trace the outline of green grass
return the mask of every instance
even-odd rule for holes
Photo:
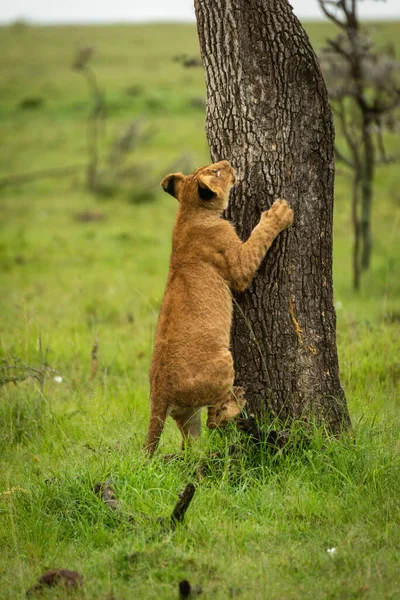
[[[223,453],[238,435],[232,428],[224,436],[209,431],[182,462],[146,461],[141,452],[148,419],[148,372],[154,329],[167,274],[171,231],[177,205],[159,190],[151,203],[134,204],[126,191],[103,201],[84,192],[84,173],[60,180],[44,180],[0,189],[0,356],[9,364],[16,358],[32,366],[40,366],[39,336],[49,363],[63,379],[59,384],[50,372],[42,395],[35,379],[0,387],[0,574],[2,599],[20,598],[46,568],[75,568],[84,574],[86,599],[126,598],[176,599],[178,582],[185,578],[203,587],[203,598],[284,599],[395,599],[398,595],[400,466],[399,417],[400,392],[400,205],[398,165],[378,170],[373,217],[374,251],[371,270],[364,278],[359,295],[351,290],[351,228],[349,179],[339,171],[336,183],[334,276],[338,321],[338,346],[342,379],[354,426],[354,435],[327,445],[317,431],[309,447],[274,456],[250,448],[231,458]],[[79,44],[96,45],[93,66],[109,107],[101,152],[105,156],[120,126],[140,117],[155,134],[129,156],[155,184],[172,168],[208,162],[203,113],[191,100],[205,96],[202,70],[186,70],[171,59],[179,53],[198,54],[195,27],[180,25],[150,26],[0,29],[0,66],[3,75],[0,90],[0,177],[38,169],[86,162],[85,126],[90,103],[84,81],[70,66]],[[155,518],[170,514],[178,494],[193,477],[194,467],[219,448],[225,457],[210,462],[206,477],[200,482],[184,523],[174,533],[162,534]],[[110,477],[122,505],[138,519],[134,526],[110,513],[93,491],[93,485]],[[180,437],[170,421],[161,442],[161,453],[177,451]],[[379,35],[399,44],[399,23],[379,24]],[[315,24],[307,27],[314,45],[321,45],[331,28]],[[103,214],[104,220],[82,223],[75,219],[84,209]],[[99,370],[91,380],[91,348],[99,340]],[[21,100],[38,96],[44,101],[40,109],[21,110]],[[53,589],[45,597],[65,598],[65,591]]]

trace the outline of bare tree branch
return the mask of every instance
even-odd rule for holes
[[[347,166],[352,169],[355,169],[355,163],[349,159],[343,154],[341,152],[335,144],[335,148],[334,148],[336,160],[341,162],[345,164]]]
[[[0,189],[12,185],[22,184],[41,179],[53,178],[66,177],[86,168],[86,165],[82,164],[78,164],[65,167],[57,167],[49,169],[45,169],[26,173],[11,175],[0,179]]]
[[[331,0],[318,0],[318,2],[322,10],[329,20],[330,20],[335,23],[341,28],[345,28],[345,22],[338,19],[334,13],[330,11],[328,11],[327,6],[329,5],[333,5],[337,7],[339,3]]]
[[[359,151],[357,143],[355,136],[350,133],[346,118],[346,114],[345,103],[342,97],[338,102],[338,109],[336,113],[338,115],[340,122],[342,131],[344,135],[347,144],[353,156],[353,161],[356,169],[359,169],[360,161]]]

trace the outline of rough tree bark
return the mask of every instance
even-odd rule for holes
[[[283,422],[314,419],[324,424],[330,432],[336,433],[351,425],[344,394],[340,383],[336,344],[336,317],[333,302],[332,269],[332,237],[334,158],[334,131],[326,89],[317,60],[307,36],[287,0],[195,0],[198,31],[207,87],[207,110],[206,127],[212,160],[228,159],[238,172],[239,183],[232,194],[227,216],[233,222],[242,239],[246,239],[259,219],[261,212],[279,197],[288,199],[295,211],[295,221],[291,231],[282,233],[269,251],[250,289],[243,294],[236,294],[232,338],[237,384],[244,387],[250,408],[261,418],[277,417]]]

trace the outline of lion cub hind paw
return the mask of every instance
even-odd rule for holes
[[[242,410],[244,409],[247,403],[247,401],[245,397],[245,389],[239,386],[234,386],[232,391],[234,399],[234,401],[236,401],[237,406]]]
[[[240,386],[233,386],[233,390],[232,390],[235,397],[243,397],[244,395],[244,388]]]

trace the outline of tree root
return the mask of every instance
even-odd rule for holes
[[[275,430],[265,431],[258,426],[257,421],[254,416],[250,416],[246,417],[239,417],[235,422],[239,430],[247,434],[255,444],[260,443],[266,444],[271,450],[278,450],[283,448],[288,444],[290,437],[290,430]]]

